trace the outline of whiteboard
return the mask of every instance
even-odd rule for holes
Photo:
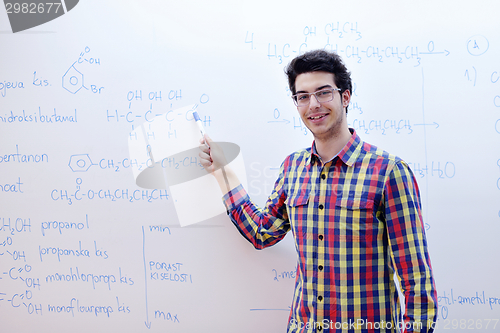
[[[312,136],[302,124],[290,97],[283,69],[294,56],[319,47],[339,52],[353,76],[354,90],[347,121],[364,140],[403,158],[414,171],[421,191],[424,220],[439,299],[438,333],[453,330],[492,332],[500,329],[499,251],[500,213],[500,40],[499,3],[492,1],[406,1],[297,2],[223,1],[132,1],[84,0],[59,18],[27,30],[12,34],[6,10],[0,8],[0,318],[3,332],[110,332],[231,332],[282,332],[286,328],[294,285],[296,258],[291,234],[272,248],[257,252],[239,233],[224,214],[181,228],[170,189],[144,189],[136,185],[132,168],[140,165],[129,156],[130,133],[155,116],[195,104],[207,131],[217,141],[234,143],[240,148],[248,183],[247,191],[255,202],[262,206],[272,188],[281,162],[291,152],[311,145]],[[170,166],[190,167],[192,161],[169,160]]]

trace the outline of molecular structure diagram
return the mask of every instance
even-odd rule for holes
[[[84,51],[80,53],[79,57],[67,70],[62,77],[62,87],[72,94],[76,94],[78,92],[83,88],[89,91],[89,88],[84,85],[84,76],[82,72],[77,69],[77,65],[79,69],[82,66],[101,66],[100,58],[89,57],[90,48],[87,46]],[[104,88],[91,83],[90,89],[93,93],[100,94]]]
[[[76,69],[73,64],[66,72],[63,76],[62,78],[62,82],[63,88],[70,92],[70,93],[75,94],[82,88],[84,87],[84,78],[83,74]]]
[[[69,164],[68,164],[70,168],[73,172],[86,172],[93,165],[94,165],[88,154],[79,154],[77,155],[72,155],[70,158]]]

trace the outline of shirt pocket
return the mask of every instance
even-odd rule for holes
[[[309,222],[311,219],[309,208],[310,193],[306,191],[302,191],[297,193],[296,193],[286,199],[285,202],[287,209],[288,216],[294,233],[296,237],[295,241],[298,245],[302,244],[307,241],[307,239],[312,237],[308,229],[312,227]]]
[[[335,203],[335,222],[337,230],[336,234],[339,235],[342,240],[349,241],[360,242],[371,241],[379,232],[379,226],[375,224],[376,220],[374,217],[374,200],[369,198],[367,195],[362,195],[358,197],[338,197]]]
[[[309,200],[309,193],[302,192],[298,194],[290,197],[289,197],[285,200],[285,204],[290,207],[294,208],[302,206],[307,205]]]

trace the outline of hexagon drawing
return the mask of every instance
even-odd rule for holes
[[[65,89],[74,94],[75,94],[84,86],[84,82],[83,80],[84,78],[82,73],[80,72],[72,65],[63,76],[62,79],[62,84]]]
[[[78,155],[72,155],[69,162],[68,166],[70,167],[73,172],[86,172],[93,164],[88,154],[80,154]]]

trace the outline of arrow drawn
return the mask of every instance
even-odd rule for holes
[[[283,120],[278,120],[272,121],[268,121],[268,123],[279,123],[284,122],[285,124],[289,124],[290,122],[290,121],[285,119]]]
[[[435,126],[436,129],[439,128],[439,124],[435,122],[431,123],[433,124],[414,124],[414,126]]]
[[[143,258],[145,277],[145,294],[146,314],[146,319],[145,324],[148,329],[151,329],[151,322],[149,321],[148,302],[148,296],[147,279],[148,281],[147,274],[146,262],[145,253],[145,237],[144,226],[142,226],[143,242]]]
[[[450,53],[450,51],[446,50],[445,50],[442,52],[419,52],[419,54],[433,55],[444,54],[446,55],[444,56],[448,56]]]

